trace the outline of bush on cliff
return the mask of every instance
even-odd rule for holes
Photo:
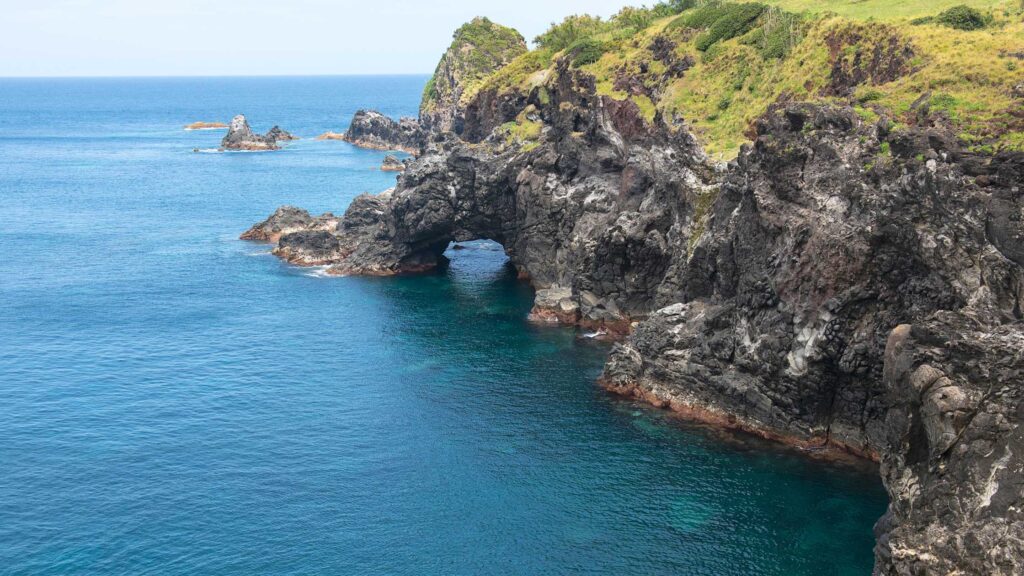
[[[649,122],[659,113],[671,122],[683,120],[714,158],[730,159],[750,137],[752,122],[777,100],[816,101],[825,98],[848,98],[867,122],[884,117],[898,124],[936,121],[950,124],[970,150],[1024,150],[1024,127],[1019,116],[1024,70],[1015,60],[1024,26],[1021,13],[1007,0],[857,0],[761,0],[754,2],[711,0],[680,0],[660,3],[652,8],[625,11],[606,21],[590,16],[572,16],[538,37],[539,48],[517,58],[487,79],[485,86],[498,91],[515,90],[524,96],[538,90],[538,102],[544,103],[557,76],[552,64],[559,56],[594,79],[597,95],[635,102]],[[938,15],[959,3],[973,8],[988,22],[982,32],[961,30],[938,22]],[[914,104],[927,92],[934,94],[923,114]],[[840,80],[849,83],[850,94],[836,95],[833,84]],[[930,20],[911,25],[912,19],[931,14]],[[636,30],[653,15],[648,26]]]
[[[955,29],[967,31],[978,30],[983,28],[989,23],[989,19],[979,11],[966,5],[960,5],[949,9],[938,15],[935,20],[938,23]]]
[[[761,4],[747,3],[745,4],[723,4],[709,10],[713,19],[706,32],[696,40],[696,46],[698,50],[705,51],[717,42],[734,38],[748,32],[767,7]]]
[[[576,68],[597,62],[607,50],[605,43],[591,38],[584,38],[576,42],[567,49],[566,53],[571,60],[572,66]]]
[[[555,52],[563,50],[579,40],[596,34],[602,30],[604,24],[600,18],[586,14],[568,16],[560,23],[552,23],[548,30],[535,38],[534,41],[539,48],[545,49]]]

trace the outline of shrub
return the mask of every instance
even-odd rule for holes
[[[978,30],[984,28],[988,23],[988,19],[982,13],[975,9],[965,5],[959,5],[951,8],[943,12],[936,17],[936,22],[955,29],[967,31]]]
[[[717,42],[727,40],[743,34],[750,30],[753,26],[755,21],[761,16],[765,9],[765,5],[753,3],[745,3],[743,4],[723,4],[716,10],[718,16],[709,27],[707,31],[696,40],[695,47],[701,51],[706,51],[709,47]]]
[[[671,13],[677,14],[695,7],[698,5],[698,0],[669,0],[668,2],[657,5],[660,6],[667,6],[671,11]]]
[[[600,32],[604,25],[600,17],[591,16],[587,14],[566,17],[561,23],[553,23],[548,30],[534,39],[538,47],[548,49],[554,52],[560,51],[582,39]]]
[[[745,34],[753,28],[756,21],[765,11],[767,6],[757,3],[708,2],[689,13],[681,15],[669,24],[668,28],[684,27],[694,29],[706,29],[705,33],[698,37],[695,44],[698,50],[707,51],[713,44]],[[773,46],[770,53],[783,55],[789,49],[785,47],[791,42],[790,25],[773,28],[775,33],[770,42]]]
[[[760,25],[754,28],[741,39],[742,43],[753,45],[760,51],[763,58],[768,59],[784,59],[801,40],[803,29],[801,18],[795,14],[784,11],[776,7],[768,7],[760,18]]]
[[[611,21],[616,25],[638,31],[648,27],[654,21],[654,15],[652,10],[644,8],[626,7],[612,17]]]
[[[423,94],[423,101],[432,101],[437,99],[436,83],[436,79],[433,75],[428,81],[424,89]]]
[[[579,67],[597,62],[606,51],[607,47],[603,42],[590,38],[583,38],[572,44],[566,51],[567,54],[571,61],[573,67]]]
[[[874,89],[868,89],[861,94],[857,97],[857,101],[863,104],[879,100],[885,95],[881,92]]]

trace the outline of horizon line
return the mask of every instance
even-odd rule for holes
[[[118,75],[0,75],[0,80],[37,79],[178,79],[211,78],[301,78],[324,77],[384,77],[407,76],[429,76],[433,73],[423,72],[407,72],[405,73],[323,73],[301,74],[165,74]]]

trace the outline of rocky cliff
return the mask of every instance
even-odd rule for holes
[[[359,110],[355,114],[349,127],[341,139],[348,142],[361,147],[380,150],[397,150],[418,155],[425,144],[425,134],[417,120],[410,118],[402,118],[397,121],[374,110]]]
[[[534,319],[583,324],[622,334],[600,379],[604,387],[686,415],[813,449],[847,451],[878,460],[892,503],[876,527],[877,574],[1017,574],[1024,558],[1021,429],[1024,377],[1024,152],[973,145],[947,109],[933,109],[930,94],[919,94],[900,116],[881,106],[865,109],[856,97],[866,85],[883,89],[902,75],[923,75],[909,64],[916,48],[897,40],[889,25],[807,28],[831,40],[819,79],[805,80],[822,98],[778,94],[743,132],[749,140],[728,163],[710,160],[708,138],[732,138],[732,124],[699,124],[678,115],[668,102],[703,65],[683,42],[707,45],[708,11],[700,7],[631,37],[638,60],[603,78],[588,43],[577,40],[551,57],[550,66],[530,54],[498,70],[443,114],[458,121],[441,131],[434,110],[423,151],[388,192],[357,197],[341,219],[284,209],[246,233],[247,238],[277,240],[275,253],[299,265],[328,265],[330,273],[385,275],[426,271],[440,264],[448,243],[485,237],[501,243],[522,277],[537,289]],[[749,29],[772,25],[762,9],[741,9]],[[1006,141],[1008,132],[989,132],[989,142]],[[722,50],[745,50],[742,37]],[[1001,79],[1000,95],[1016,97]],[[669,27],[685,17],[681,33]]]

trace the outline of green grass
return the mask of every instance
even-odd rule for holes
[[[474,89],[490,75],[518,56],[527,52],[525,41],[521,35],[514,29],[499,25],[486,18],[475,18],[455,31],[451,44],[425,88],[421,105],[421,111],[430,111],[438,102],[451,99],[454,87],[438,81],[438,73],[443,67],[447,67],[453,71],[464,93]]]
[[[663,8],[608,21],[570,19],[548,31],[561,39],[519,57],[481,83],[483,87],[527,93],[538,87],[543,101],[557,77],[553,64],[558,58],[578,58],[574,65],[593,76],[599,95],[635,102],[649,122],[660,111],[666,118],[684,119],[712,157],[724,160],[735,156],[742,144],[750,140],[753,121],[780,99],[849,103],[865,123],[885,117],[897,125],[910,126],[927,113],[929,122],[949,123],[966,146],[979,151],[1024,150],[1024,119],[1019,117],[1020,99],[1013,95],[1015,86],[1024,82],[1024,66],[1013,56],[1024,47],[1024,9],[1019,0],[771,0],[734,4],[695,0],[679,15]],[[897,80],[880,84],[866,82],[847,97],[824,97],[837,58],[848,66],[869,60],[876,49],[886,50],[892,41],[911,47],[913,53]],[[987,24],[982,30],[958,30],[938,23],[938,14],[962,3],[983,11]],[[674,58],[687,58],[694,64],[679,77],[668,76],[666,62],[654,60],[651,44],[658,37],[675,43]],[[656,97],[616,90],[616,78],[625,75]],[[533,126],[524,135],[521,117],[514,132],[514,140],[529,140],[536,132]],[[928,93],[928,105],[911,112],[911,104]],[[583,59],[570,45],[590,47]]]
[[[766,3],[774,5],[791,12],[808,12],[814,14],[833,13],[840,16],[863,20],[868,19],[887,20],[905,19],[933,15],[958,5],[964,5],[983,10],[989,10],[1005,7],[1012,7],[1013,0],[760,0]]]

